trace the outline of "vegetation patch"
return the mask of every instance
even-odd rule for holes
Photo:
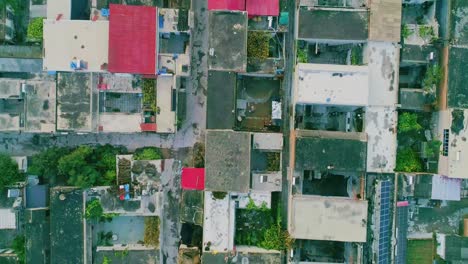
[[[436,88],[441,80],[443,76],[443,72],[440,66],[436,65],[432,65],[434,66],[430,66],[427,68],[425,76],[423,80],[423,87],[425,91],[431,94],[435,93],[436,92]]]
[[[260,31],[249,31],[248,35],[247,44],[247,57],[251,58],[255,58],[263,60],[269,57],[269,42],[271,38],[271,36],[269,33]]]
[[[267,170],[270,171],[275,171],[275,172],[280,170],[280,161],[281,163],[280,157],[280,153],[278,152],[268,152],[267,155]]]
[[[24,176],[23,174],[19,172],[17,163],[8,155],[4,154],[0,154],[0,167],[2,170],[2,174],[0,178],[0,190],[4,190],[7,187],[17,182],[22,181],[24,180]]]
[[[403,40],[407,38],[412,35],[413,32],[410,30],[407,24],[404,24],[402,27],[401,32],[401,36]]]
[[[195,143],[193,151],[194,155],[194,167],[197,168],[204,168],[205,166],[205,145],[202,143],[199,142]]]
[[[31,41],[42,42],[43,38],[43,22],[44,18],[40,17],[36,18],[33,18],[30,22],[27,29],[27,39]]]
[[[452,116],[452,121],[451,130],[453,133],[458,135],[460,132],[464,127],[464,112],[463,110],[455,109],[457,110],[453,110],[451,114]]]
[[[433,245],[433,241],[430,239],[426,240],[408,240],[407,259],[407,264],[430,264],[432,263]]]
[[[21,236],[16,236],[12,242],[11,248],[13,249],[16,254],[18,258],[18,263],[24,264],[25,262],[26,241],[24,235],[19,235]]]
[[[143,79],[142,83],[143,83],[142,87],[143,99],[143,104],[144,108],[148,110],[155,111],[157,110],[156,101],[156,84],[155,79]]]
[[[153,147],[143,147],[145,148],[140,148],[136,150],[133,156],[133,159],[136,160],[158,160],[162,158],[161,152],[159,148]]]
[[[222,200],[227,196],[227,192],[213,192],[212,194],[213,198],[218,200]]]
[[[159,217],[155,216],[150,216],[152,217],[145,217],[145,223],[144,240],[144,244],[148,246],[150,246],[159,247],[159,243],[160,225],[160,221]]]

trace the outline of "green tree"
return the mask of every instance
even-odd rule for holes
[[[86,219],[97,220],[102,219],[100,218],[104,215],[102,206],[99,199],[94,199],[87,204],[85,212],[85,217]]]
[[[423,129],[423,128],[418,122],[418,114],[414,113],[405,112],[399,116],[398,125],[398,131],[403,133],[410,132],[417,132]]]
[[[247,57],[253,58],[264,59],[268,58],[269,54],[269,42],[271,38],[271,36],[269,33],[260,31],[249,31],[248,33],[247,46]]]
[[[48,178],[55,177],[58,173],[58,163],[61,157],[65,156],[71,152],[68,148],[64,148],[52,147],[38,154],[33,155],[31,159],[31,164],[28,168],[28,173]]]
[[[422,84],[425,91],[431,93],[435,93],[435,91],[434,87],[437,87],[441,80],[443,75],[443,72],[441,67],[437,65],[432,65],[434,66],[430,66],[427,68],[425,76],[423,80],[423,84]]]
[[[407,24],[404,24],[402,27],[401,32],[402,38],[403,40],[409,37],[412,33]]]
[[[18,262],[23,264],[24,262],[25,264],[25,236],[23,235],[18,235],[20,236],[16,236],[12,242],[11,248],[14,250],[17,255],[18,259]]]
[[[156,160],[161,159],[161,152],[158,148],[154,147],[145,147],[136,150],[134,156],[132,157],[136,160]]]
[[[67,182],[69,185],[76,186],[83,188],[89,188],[95,184],[99,176],[98,172],[90,162],[90,158],[93,152],[92,148],[88,146],[80,146],[69,154],[59,159],[58,166],[58,170],[61,175],[68,176],[68,180]]]
[[[91,156],[91,163],[94,164],[97,171],[101,176],[97,180],[96,185],[102,186],[106,186],[110,185],[115,184],[116,178],[116,155],[121,154],[127,153],[126,148],[122,147],[115,147],[111,145],[107,144],[105,145],[100,145],[94,148],[93,152]]]
[[[27,33],[27,38],[30,40],[35,41],[42,42],[43,38],[43,22],[44,18],[40,17],[36,18],[33,18],[30,22],[28,26]]]
[[[456,109],[452,111],[451,115],[452,117],[451,132],[458,135],[460,132],[460,131],[464,129],[464,121],[465,119],[463,110]]]
[[[407,147],[408,148],[404,148],[397,151],[397,155],[396,166],[395,171],[404,172],[418,172],[422,171],[422,164],[420,159],[417,155],[411,148]]]
[[[8,155],[4,154],[0,154],[0,167],[2,171],[0,178],[0,190],[2,190],[6,187],[16,182],[24,180],[23,175],[23,174],[19,172],[17,163]]]

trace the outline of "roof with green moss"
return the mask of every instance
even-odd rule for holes
[[[236,73],[224,71],[209,71],[208,77],[207,106],[207,129],[233,129],[235,122],[235,105],[236,97],[235,99],[236,81]]]
[[[366,160],[367,142],[361,140],[334,138],[329,138],[310,136],[298,136],[296,142],[295,169],[300,171],[307,170],[317,170],[321,172],[329,170],[328,169],[330,165],[334,171],[363,172],[366,170]]]
[[[468,86],[466,85],[468,82],[468,73],[466,69],[466,63],[468,60],[468,49],[466,48],[451,47],[449,50],[449,63],[448,86],[448,106],[451,108],[468,108]]]
[[[57,187],[51,189],[50,196],[50,236],[51,241],[50,260],[50,264],[61,264],[65,263],[82,264],[84,263],[84,227],[83,223],[84,219],[84,210],[83,191],[72,187]]]
[[[369,15],[367,11],[355,11],[357,10],[344,11],[317,9],[313,9],[302,7],[299,12],[298,33],[298,39],[313,39],[336,40],[365,41],[368,37],[368,23]]]
[[[26,259],[26,263],[30,263],[45,264],[50,262],[50,235],[49,237],[50,224],[48,218],[48,209],[26,209],[25,212],[25,224],[26,252],[25,257]]]

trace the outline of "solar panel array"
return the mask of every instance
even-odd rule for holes
[[[391,205],[390,201],[390,197],[391,181],[381,181],[380,198],[380,225],[378,247],[378,264],[385,264],[389,263],[390,235],[390,205]]]
[[[409,207],[407,206],[399,206],[401,207],[397,207],[397,223],[398,227],[397,240],[397,245],[396,264],[405,264],[406,262],[407,239],[408,221],[408,213]]]

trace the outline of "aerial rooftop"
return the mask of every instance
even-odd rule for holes
[[[299,63],[297,66],[295,81],[296,81],[295,104],[312,104],[335,105],[365,106],[368,104],[369,84],[369,66],[363,66],[338,65],[326,64],[311,64]]]
[[[367,231],[367,216],[368,202],[364,200],[355,200],[347,198],[335,197],[329,197],[306,195],[296,196],[292,198],[290,222],[290,232],[292,237],[297,239],[320,240],[352,242],[365,242]]]
[[[237,132],[226,130],[207,130],[206,135],[205,174],[205,189],[210,191],[229,192],[231,191],[244,193],[248,192],[250,185],[250,162],[251,140],[251,134],[246,132]]]
[[[402,0],[373,0],[370,4],[369,40],[376,41],[381,41],[392,42],[396,43],[400,42],[401,19],[402,9]]]
[[[449,57],[448,90],[448,94],[447,98],[448,102],[448,107],[455,108],[468,108],[468,86],[466,85],[468,82],[468,74],[466,74],[466,62],[468,59],[468,48],[458,47],[449,47]]]
[[[236,82],[236,73],[224,71],[209,71],[208,74],[207,109],[207,129],[232,129],[235,123],[236,97],[235,98]]]

